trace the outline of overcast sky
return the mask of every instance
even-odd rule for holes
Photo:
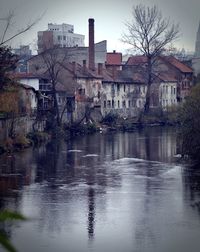
[[[13,31],[22,27],[29,22],[37,18],[45,13],[42,18],[32,30],[21,36],[16,41],[12,42],[12,46],[18,46],[21,44],[36,44],[37,36],[37,31],[42,30],[47,30],[47,23],[66,23],[74,25],[74,32],[85,35],[85,45],[88,46],[88,18],[95,18],[95,42],[98,42],[102,40],[107,40],[107,47],[108,51],[115,50],[125,52],[125,46],[119,40],[123,31],[125,30],[124,22],[131,19],[131,12],[132,6],[141,3],[149,5],[156,4],[162,12],[163,16],[168,17],[174,22],[180,24],[181,32],[181,37],[176,43],[176,47],[182,48],[184,47],[186,51],[194,50],[196,35],[200,19],[200,0],[117,0],[75,0],[71,1],[67,0],[4,0],[0,0],[0,18],[5,17],[9,10],[14,10],[15,14],[15,22],[12,27]]]

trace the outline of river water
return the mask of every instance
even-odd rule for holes
[[[99,134],[78,137],[70,142],[44,146],[34,149],[30,148],[22,152],[0,157],[0,209],[9,209],[21,212],[28,217],[28,221],[23,222],[1,223],[1,227],[8,235],[19,252],[84,252],[88,251],[101,252],[186,252],[200,251],[200,176],[198,169],[177,161],[175,155],[178,151],[176,130],[172,128],[167,129],[161,128],[152,128],[131,133]],[[0,246],[0,252],[4,250]]]

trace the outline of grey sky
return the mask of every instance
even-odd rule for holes
[[[67,0],[30,0],[0,0],[0,17],[5,16],[9,10],[15,10],[15,24],[13,24],[13,31],[22,27],[29,22],[33,20],[45,12],[45,14],[40,22],[30,31],[13,42],[12,45],[28,44],[28,43],[32,44],[36,43],[37,35],[37,31],[47,29],[47,24],[51,22],[54,23],[66,23],[73,24],[75,33],[85,34],[85,45],[88,46],[88,18],[93,17],[95,20],[95,42],[103,40],[107,40],[108,44],[108,51],[116,50],[124,52],[125,47],[119,40],[123,31],[125,30],[124,22],[131,19],[131,9],[133,4],[143,3],[148,5],[157,4],[165,17],[169,17],[173,21],[180,24],[181,32],[181,38],[176,42],[176,46],[180,48],[184,47],[187,50],[194,50],[196,34],[200,18],[200,0],[144,0],[92,0],[75,0],[71,1]]]

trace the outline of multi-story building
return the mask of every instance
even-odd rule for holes
[[[49,23],[48,26],[48,30],[46,31],[39,31],[38,34],[38,53],[39,53],[54,46],[67,47],[80,47],[84,46],[84,42],[85,36],[83,35],[74,33],[74,27],[73,25],[62,23],[64,24],[55,24]]]
[[[20,47],[18,48],[13,49],[13,53],[17,55],[18,55],[19,59],[18,63],[17,61],[17,66],[15,70],[15,72],[23,73],[27,73],[28,71],[27,62],[32,56],[32,52],[29,46],[30,45],[20,45]]]

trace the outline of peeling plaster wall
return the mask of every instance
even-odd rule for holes
[[[105,81],[102,85],[101,100],[101,107],[102,115],[104,116],[110,112],[117,113],[119,116],[124,117],[130,117],[137,116],[138,113],[144,108],[146,93],[146,86],[141,84],[127,83],[105,83]]]
[[[162,107],[164,108],[169,106],[176,105],[177,103],[177,83],[175,82],[163,82],[160,84],[159,91],[159,102],[161,106]]]
[[[75,112],[75,120],[78,121],[82,119],[88,109],[92,109],[94,110],[96,106],[100,106],[101,102],[100,101],[101,92],[102,88],[102,81],[101,79],[91,78],[79,78],[77,79],[78,87],[76,91]]]

